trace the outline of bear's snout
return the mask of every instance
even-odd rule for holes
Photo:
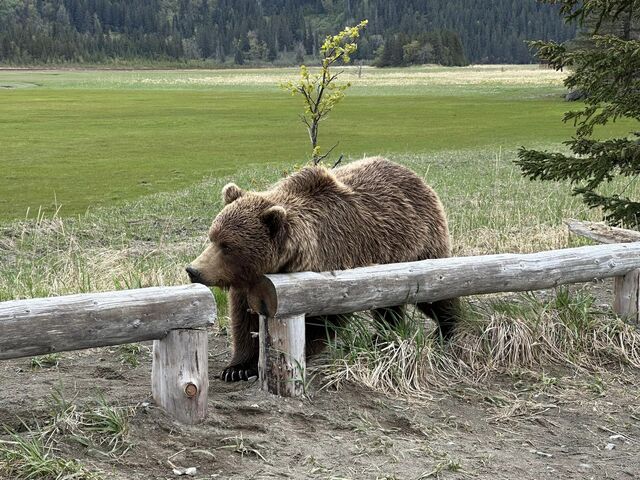
[[[186,271],[192,283],[203,283],[202,281],[200,272],[195,268],[190,265],[186,267]]]

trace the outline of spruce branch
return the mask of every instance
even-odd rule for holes
[[[596,191],[602,184],[611,182],[618,177],[627,177],[633,180],[640,176],[640,143],[637,135],[632,132],[622,138],[604,139],[596,138],[597,128],[620,119],[640,121],[640,0],[541,0],[545,3],[559,4],[561,13],[567,21],[575,21],[589,29],[588,41],[578,44],[535,41],[529,44],[536,49],[538,58],[556,69],[568,68],[570,72],[565,81],[566,88],[583,92],[585,99],[582,109],[566,112],[562,121],[572,122],[576,130],[574,137],[565,142],[572,154],[533,150],[520,148],[516,162],[525,177],[542,181],[570,181],[573,194],[581,196],[588,207],[601,209],[606,221],[638,228],[640,215],[640,203],[629,197],[614,193],[607,195]]]

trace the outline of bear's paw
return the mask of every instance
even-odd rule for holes
[[[230,365],[224,369],[221,375],[221,379],[226,382],[235,382],[243,380],[246,381],[250,380],[254,380],[258,377],[258,372],[257,363],[251,363],[253,364],[248,364]]]

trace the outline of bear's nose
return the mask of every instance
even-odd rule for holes
[[[186,271],[192,283],[201,283],[200,280],[200,275],[199,271],[190,265],[186,267]]]

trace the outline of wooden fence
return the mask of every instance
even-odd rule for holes
[[[194,284],[175,287],[160,287],[35,299],[0,302],[0,360],[58,352],[154,340],[152,376],[152,392],[154,401],[181,422],[191,424],[199,422],[206,416],[208,388],[208,341],[206,328],[215,322],[216,304],[209,289],[201,285]]]
[[[303,394],[305,369],[305,317],[346,313],[405,304],[428,302],[469,295],[547,289],[567,284],[587,282],[616,276],[614,309],[619,314],[638,324],[639,316],[640,242],[634,243],[590,246],[542,252],[533,254],[506,254],[449,258],[406,263],[381,265],[334,272],[267,275],[250,294],[249,301],[252,310],[260,314],[260,343],[259,378],[263,389],[284,396],[297,396]]]
[[[468,295],[536,290],[612,277],[616,278],[614,308],[618,314],[638,324],[640,307],[640,242],[564,249],[531,254],[508,254],[452,258],[383,265],[334,272],[267,275],[249,294],[250,308],[260,314],[260,339],[259,377],[263,389],[282,396],[297,396],[303,394],[305,370],[305,317],[346,313],[410,303],[429,302]],[[4,302],[0,304],[0,360],[78,349],[128,343],[153,339],[152,393],[156,403],[184,423],[195,424],[206,416],[208,381],[207,327],[214,322],[216,315],[215,301],[207,288],[199,284]]]

